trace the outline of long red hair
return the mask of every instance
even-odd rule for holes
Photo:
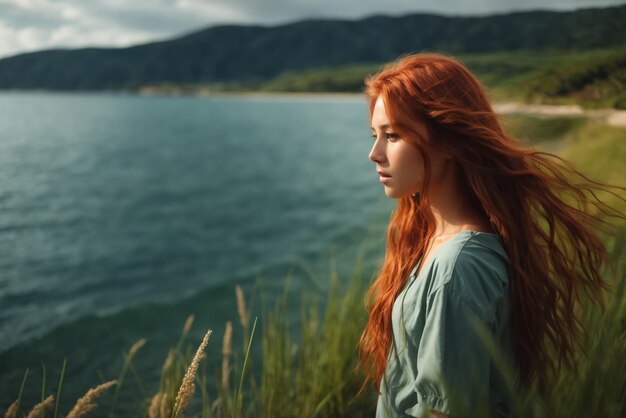
[[[512,286],[513,322],[516,345],[515,361],[519,382],[525,386],[536,383],[541,391],[550,375],[556,374],[562,366],[575,367],[575,345],[581,346],[583,336],[575,306],[583,290],[604,309],[602,290],[611,289],[600,273],[608,258],[607,248],[598,233],[609,224],[596,213],[624,219],[624,215],[597,199],[594,190],[625,189],[592,181],[559,156],[521,145],[504,131],[483,87],[463,65],[452,57],[432,52],[401,56],[378,73],[365,79],[365,91],[370,107],[370,121],[377,97],[382,96],[390,123],[402,137],[410,139],[422,155],[426,174],[422,190],[428,191],[430,163],[426,144],[419,137],[414,120],[425,122],[433,145],[441,146],[453,155],[460,169],[462,183],[470,201],[498,233],[510,260],[509,273]],[[409,196],[400,198],[389,223],[384,264],[368,295],[369,320],[359,342],[360,360],[367,377],[378,389],[392,341],[391,311],[393,303],[413,268],[426,250],[426,245],[434,235],[434,218],[429,208],[427,192],[422,192],[417,200]]]

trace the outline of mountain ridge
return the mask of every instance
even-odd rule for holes
[[[544,10],[520,11],[482,16],[450,16],[431,13],[414,13],[397,16],[378,14],[354,20],[313,18],[273,26],[229,24],[212,26],[187,33],[173,39],[156,41],[122,48],[89,47],[76,49],[54,49],[20,54],[0,60],[0,89],[89,90],[137,89],[145,85],[171,84],[252,83],[274,79],[283,73],[318,68],[384,62],[392,60],[405,53],[428,50],[453,54],[524,50],[584,50],[615,45],[626,44],[626,31],[622,22],[626,21],[626,5],[601,8],[588,8],[565,12]]]

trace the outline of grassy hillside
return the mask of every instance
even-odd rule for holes
[[[543,98],[545,102],[560,103],[582,102],[591,107],[611,107],[626,109],[626,47],[614,51],[609,55],[598,59],[580,60],[572,62],[565,66],[561,65],[551,66],[535,74],[528,80],[528,84],[525,89],[529,97],[538,97]]]
[[[578,52],[570,52],[554,50],[541,52],[530,51],[505,52],[490,54],[458,55],[458,57],[488,87],[493,98],[497,100],[508,100],[541,101],[547,98],[549,91],[541,88],[548,82],[547,75],[562,72],[566,73],[574,69],[602,62],[615,56],[626,57],[626,48],[618,47],[614,48],[603,48]],[[603,74],[595,74],[591,79],[605,77]],[[555,96],[561,95],[566,92],[554,91]],[[626,90],[626,86],[622,86],[621,90]]]
[[[560,104],[567,103],[578,103],[588,107],[605,107],[626,108],[626,47],[621,48],[609,48],[580,52],[548,51],[522,51],[479,54],[460,54],[455,56],[469,68],[487,88],[492,99],[498,101],[515,100],[519,101]],[[364,76],[382,70],[384,63],[366,65],[353,65],[336,68],[320,68],[298,72],[289,70],[269,82],[247,83],[237,83],[229,85],[208,85],[204,87],[209,91],[315,92],[362,92]]]

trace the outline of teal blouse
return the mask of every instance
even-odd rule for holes
[[[468,230],[463,230],[439,247],[416,276],[419,261],[393,305],[392,314],[393,342],[389,355],[386,369],[380,384],[376,417],[428,417],[430,409],[451,415],[463,411],[472,411],[468,416],[485,416],[488,410],[491,417],[507,416],[509,408],[505,383],[487,347],[476,331],[477,327],[487,330],[503,360],[511,367],[514,357],[514,340],[512,331],[511,302],[507,255],[497,234]]]

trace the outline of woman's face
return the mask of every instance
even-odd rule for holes
[[[416,146],[412,144],[410,139],[400,137],[391,125],[387,116],[383,99],[380,95],[376,101],[371,120],[372,126],[372,131],[375,141],[368,158],[374,162],[386,195],[391,198],[398,199],[422,191],[424,179],[424,165],[421,155]],[[427,149],[431,165],[430,190],[435,189],[443,176],[449,160],[442,152],[431,147]],[[420,121],[414,121],[424,144],[428,144],[430,140],[426,125]]]

